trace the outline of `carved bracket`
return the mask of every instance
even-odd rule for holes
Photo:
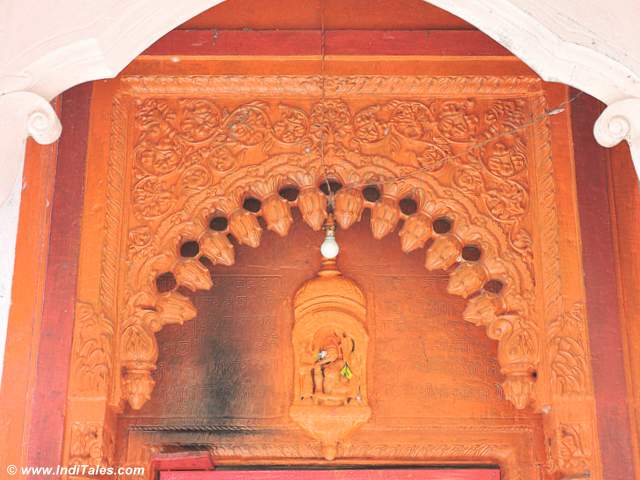
[[[16,177],[20,174],[25,152],[25,140],[30,136],[37,142],[41,144],[49,144],[55,142],[61,134],[62,126],[50,103],[40,96],[30,92],[18,91],[0,95],[0,130],[2,136],[0,140],[3,147],[3,173],[0,183],[0,206],[4,203],[15,184]]]
[[[594,126],[594,134],[597,141],[604,147],[613,147],[625,139],[629,144],[636,173],[640,177],[640,98],[629,98],[610,104],[601,114]]]

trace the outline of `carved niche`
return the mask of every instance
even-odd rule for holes
[[[326,216],[326,197],[321,190],[326,174],[341,187],[335,197],[335,217],[340,228],[349,228],[368,208],[373,237],[382,238],[398,229],[404,252],[423,249],[426,269],[447,271],[449,293],[468,299],[463,318],[485,329],[489,337],[496,340],[504,395],[518,409],[530,407],[544,414],[549,459],[547,467],[552,474],[600,474],[586,322],[581,311],[566,313],[565,304],[582,304],[582,289],[567,286],[568,279],[581,277],[579,270],[561,266],[558,203],[544,90],[541,81],[528,77],[337,76],[324,79],[314,76],[219,76],[125,76],[111,83],[101,95],[111,103],[111,118],[95,114],[98,122],[110,122],[111,138],[93,140],[86,213],[95,221],[83,223],[78,301],[66,426],[65,459],[74,457],[69,441],[74,425],[94,425],[96,432],[112,432],[115,417],[126,405],[138,410],[152,395],[158,350],[155,334],[167,324],[180,324],[193,318],[197,311],[183,291],[211,289],[215,282],[201,260],[205,257],[215,265],[232,265],[236,249],[229,236],[243,247],[259,247],[263,228],[286,236],[292,223],[291,208],[297,208],[310,228],[319,229]],[[91,449],[110,459],[109,444]],[[196,244],[195,255],[182,252],[186,243]],[[338,340],[322,336],[312,342],[332,344]],[[288,188],[298,192],[291,200],[281,193]],[[321,391],[309,397],[323,407]],[[160,288],[162,278],[169,279],[167,288]]]
[[[322,443],[324,457],[328,460],[334,460],[338,442],[370,418],[372,412],[367,403],[366,373],[368,337],[364,325],[366,318],[366,299],[360,288],[351,280],[342,276],[336,267],[335,261],[325,260],[317,276],[301,286],[294,298],[295,321],[292,339],[294,350],[294,370],[296,377],[294,384],[294,399],[290,411],[291,417],[311,435]]]

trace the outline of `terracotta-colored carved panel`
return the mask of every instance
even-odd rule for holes
[[[214,289],[191,295],[199,314],[183,326],[167,326],[158,335],[160,353],[154,395],[139,413],[125,413],[122,426],[134,424],[163,428],[171,424],[188,430],[198,425],[273,428],[291,427],[287,414],[295,376],[292,363],[291,334],[294,318],[290,311],[293,294],[304,281],[313,277],[320,262],[319,247],[323,234],[311,231],[297,215],[292,230],[285,239],[267,233],[259,249],[241,248],[235,266],[212,268],[217,283]],[[361,285],[371,304],[368,329],[371,341],[368,381],[368,395],[372,410],[372,423],[382,429],[391,429],[396,425],[443,423],[456,427],[476,425],[502,418],[505,426],[514,421],[541,434],[540,417],[527,412],[520,413],[503,397],[496,345],[480,328],[462,320],[465,301],[447,294],[447,275],[425,271],[418,254],[406,255],[399,249],[399,238],[390,236],[380,241],[372,239],[366,218],[348,230],[337,233],[341,248],[339,262],[340,270]]]
[[[541,109],[540,97],[530,108],[523,99],[466,98],[461,100],[391,100],[373,104],[368,97],[401,87],[408,96],[427,88],[441,95],[474,87],[471,78],[384,77],[329,77],[328,83],[313,77],[225,77],[176,78],[171,87],[162,80],[154,86],[139,76],[124,80],[131,88],[154,94],[166,89],[177,93],[194,81],[220,92],[220,99],[147,98],[135,100],[134,152],[131,231],[138,239],[146,229],[167,231],[166,250],[162,253],[157,246],[137,245],[132,252],[131,289],[143,291],[129,298],[130,319],[124,329],[122,347],[123,393],[133,407],[139,409],[151,395],[157,348],[152,332],[169,323],[182,323],[193,315],[173,319],[155,306],[153,281],[164,269],[171,272],[178,284],[190,290],[211,288],[208,273],[197,260],[179,256],[180,242],[199,240],[212,213],[228,217],[229,232],[242,244],[257,248],[262,232],[255,213],[259,213],[267,229],[286,236],[291,224],[290,207],[278,190],[300,182],[297,188],[321,183],[317,154],[324,147],[330,174],[340,182],[360,188],[383,182],[369,201],[372,235],[379,240],[393,230],[402,216],[398,201],[409,201],[435,222],[446,224],[427,251],[425,266],[432,271],[453,268],[465,248],[479,248],[483,256],[475,266],[463,261],[451,275],[448,291],[466,297],[493,282],[505,287],[495,303],[496,315],[486,322],[490,337],[500,340],[499,356],[505,394],[519,409],[531,403],[540,350],[534,317],[533,283],[527,166],[527,141],[524,133],[512,133],[496,141],[490,135],[524,124],[528,108]],[[239,99],[252,92],[251,82],[259,82],[258,92],[265,88],[288,96],[279,101]],[[445,191],[439,192],[447,178],[471,201],[468,206]],[[334,96],[353,96],[349,103],[340,97],[318,103],[313,97],[322,86]],[[420,176],[396,182],[384,181],[402,174],[402,168],[418,168]],[[264,169],[275,168],[273,175],[262,180],[249,170],[259,165]],[[476,209],[485,210],[491,223],[480,226],[472,217]],[[497,81],[486,79],[479,93],[499,89]],[[533,88],[531,81],[520,79],[525,92]],[[474,141],[483,141],[481,150],[468,149]],[[175,209],[186,200],[190,214]],[[347,224],[337,203],[337,221]],[[184,301],[180,293],[174,293],[172,303]],[[507,262],[504,248],[517,255]],[[215,199],[221,188],[227,189],[227,196]]]
[[[339,461],[500,463],[506,479],[590,473],[600,478],[587,337],[578,264],[560,258],[559,232],[576,240],[559,221],[574,205],[555,193],[567,187],[556,184],[544,85],[533,77],[356,75],[208,75],[229,64],[213,60],[199,64],[200,76],[150,75],[148,63],[141,66],[142,75],[126,75],[98,89],[93,121],[111,135],[93,142],[86,202],[95,221],[84,229],[79,299],[85,316],[76,320],[73,363],[81,364],[88,343],[113,361],[99,363],[104,384],[70,381],[66,458],[74,458],[73,433],[93,431],[102,439],[102,457],[140,462],[169,445],[205,445],[219,461],[320,462],[331,457],[289,417],[295,375],[291,347],[294,292],[315,273],[321,233],[315,233],[326,215],[323,195],[336,190],[335,214],[343,247],[339,266],[367,295],[367,387],[371,419],[338,444]],[[115,416],[124,410],[115,454],[112,439]],[[569,210],[558,214],[557,203],[569,204]],[[571,158],[558,147],[561,162]]]
[[[313,277],[320,262],[319,247],[323,235],[312,231],[296,213],[292,231],[284,239],[267,233],[259,249],[240,248],[235,266],[213,268],[216,288],[191,295],[200,314],[183,326],[167,326],[158,335],[160,350],[154,395],[138,414],[127,410],[118,429],[122,437],[129,435],[134,446],[151,435],[155,442],[208,443],[221,455],[240,444],[243,451],[285,459],[286,455],[315,456],[318,448],[302,434],[288,417],[288,403],[293,397],[295,376],[292,363],[291,334],[294,315],[290,312],[292,296],[304,281]],[[480,328],[462,320],[464,301],[446,293],[447,275],[425,271],[418,253],[408,256],[402,253],[396,235],[377,241],[370,234],[367,217],[338,236],[341,247],[339,269],[361,285],[371,304],[368,329],[371,343],[367,389],[373,417],[347,446],[356,452],[383,447],[368,446],[370,441],[383,442],[384,434],[398,428],[439,439],[443,430],[449,433],[444,437],[475,442],[488,432],[509,444],[514,442],[513,460],[526,462],[527,454],[543,463],[541,416],[516,410],[501,394],[499,369],[496,358],[496,345]],[[446,446],[423,446],[419,442],[405,449],[432,448],[428,456],[446,452]],[[468,458],[479,462],[484,456],[468,447]],[[489,456],[500,462],[500,454],[488,451]],[[338,450],[339,457],[349,453],[344,446]]]

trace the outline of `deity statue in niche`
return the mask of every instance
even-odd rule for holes
[[[356,348],[356,341],[344,331],[332,329],[321,329],[316,334],[311,344],[307,346],[309,358],[302,362],[300,370],[300,398],[303,403],[319,405],[348,405],[354,402],[362,403],[362,397],[360,393],[360,376],[357,370],[360,362]]]
[[[291,418],[311,435],[322,443],[324,457],[329,460],[336,458],[338,442],[369,419],[371,411],[367,404],[366,385],[366,362],[368,338],[364,325],[366,320],[366,303],[364,294],[355,282],[341,275],[334,260],[325,260],[316,277],[304,283],[295,294],[294,303],[295,322],[293,332],[295,375],[294,399],[290,411]]]

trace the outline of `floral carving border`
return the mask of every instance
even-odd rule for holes
[[[178,252],[182,241],[197,240],[201,251],[214,263],[233,263],[233,247],[225,237],[230,232],[241,245],[259,246],[261,228],[254,213],[241,208],[247,195],[261,200],[260,214],[270,230],[285,236],[291,223],[290,207],[297,206],[312,229],[322,226],[327,200],[318,188],[326,171],[319,161],[319,148],[324,148],[326,167],[333,178],[345,186],[336,194],[336,216],[343,229],[358,219],[364,207],[372,210],[372,232],[377,239],[393,231],[400,220],[405,220],[400,234],[405,252],[423,247],[429,241],[425,262],[428,269],[452,269],[448,291],[469,298],[464,320],[485,326],[490,337],[500,341],[499,359],[505,378],[505,394],[519,409],[530,405],[545,413],[549,470],[573,474],[597,470],[594,416],[568,412],[573,401],[593,411],[586,326],[576,309],[564,313],[558,242],[558,227],[549,128],[543,117],[546,105],[540,81],[529,77],[425,77],[355,76],[322,78],[315,76],[140,76],[123,77],[113,103],[104,236],[99,299],[82,299],[74,340],[74,360],[86,364],[82,351],[111,360],[100,363],[100,378],[109,377],[106,385],[78,387],[73,380],[69,398],[99,397],[107,412],[102,420],[107,425],[125,400],[138,409],[151,395],[157,350],[154,333],[168,323],[182,323],[196,314],[188,299],[176,291],[158,292],[156,278],[169,271],[178,284],[193,290],[212,287],[208,272],[196,259],[182,258]],[[308,109],[275,102],[280,97],[317,97]],[[379,201],[364,201],[358,188],[379,184]],[[464,246],[474,246],[482,251],[482,261],[466,261],[461,254]],[[206,227],[213,213],[228,220],[224,231],[211,231]],[[279,189],[294,185],[300,192],[293,204],[278,196]],[[350,99],[379,95],[380,101],[350,110]],[[412,198],[418,212],[406,215],[398,205],[403,198]],[[436,232],[434,222],[445,218],[453,223],[447,232]],[[232,94],[255,99],[228,106]],[[500,292],[485,287],[490,281],[498,281]],[[216,104],[219,97],[226,98],[224,107]],[[489,97],[491,104],[475,108]]]

